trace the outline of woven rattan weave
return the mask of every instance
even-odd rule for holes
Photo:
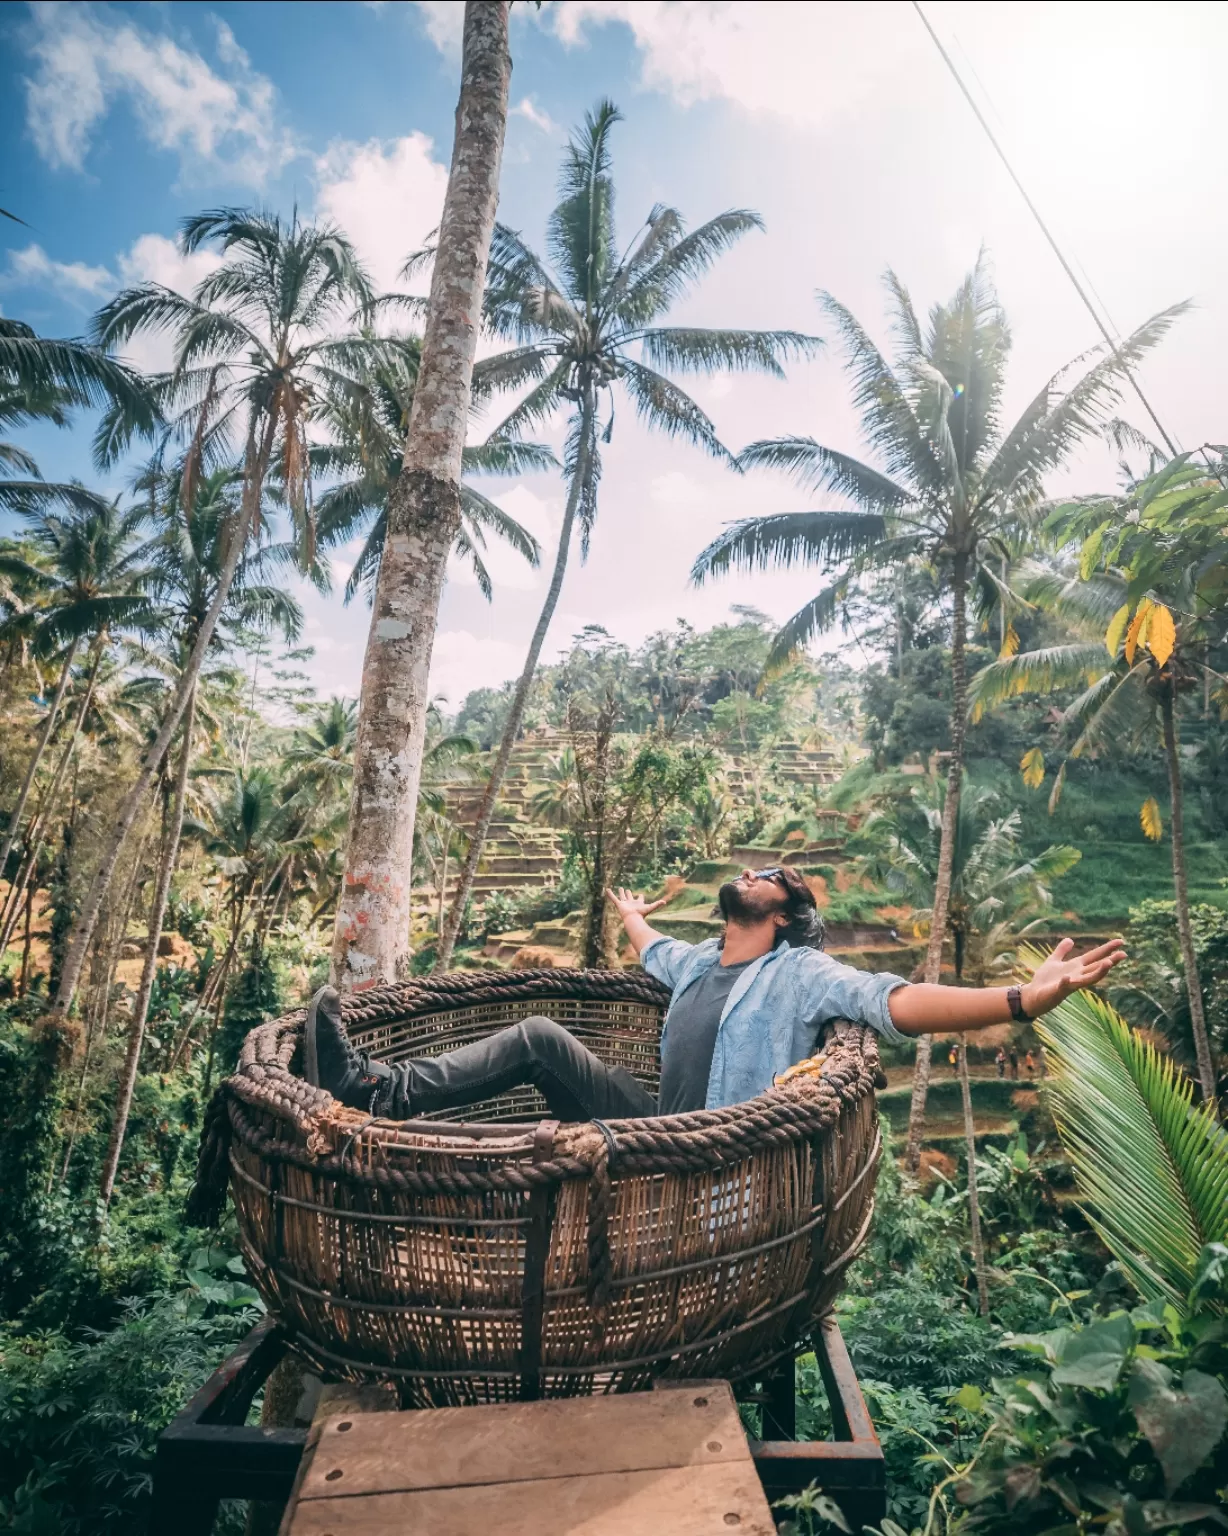
[[[793,1344],[829,1306],[869,1227],[880,1144],[873,1090],[880,1068],[874,1032],[840,1022],[827,1027],[821,1076],[801,1076],[742,1105],[678,1116],[570,1125],[540,1119],[545,1109],[529,1089],[473,1109],[467,1122],[371,1120],[293,1075],[304,1017],[302,1010],[254,1030],[211,1108],[202,1145],[197,1214],[217,1209],[230,1178],[248,1270],[269,1307],[293,1330],[299,1350],[332,1375],[394,1379],[410,1404],[450,1404],[634,1389],[661,1375],[746,1377]],[[665,990],[641,973],[546,970],[455,974],[349,997],[343,1006],[347,1028],[358,1046],[386,1060],[447,1049],[544,1012],[570,1028],[604,1061],[624,1065],[655,1091]]]

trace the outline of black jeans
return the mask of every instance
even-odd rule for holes
[[[545,1097],[551,1116],[561,1121],[651,1116],[657,1114],[657,1101],[627,1070],[606,1066],[565,1028],[547,1017],[537,1016],[505,1028],[487,1039],[438,1055],[389,1064],[395,1076],[392,1116],[404,1118],[468,1105],[522,1085],[534,1085]]]

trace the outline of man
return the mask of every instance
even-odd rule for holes
[[[566,1121],[664,1115],[729,1105],[758,1096],[789,1066],[814,1054],[822,1026],[839,1017],[869,1025],[890,1042],[933,1031],[960,1031],[1042,1015],[1075,990],[1097,984],[1125,954],[1118,939],[1071,960],[1072,941],[1064,940],[1024,986],[974,989],[910,983],[890,973],[865,973],[821,953],[822,924],[813,895],[796,870],[781,867],[745,872],[719,889],[719,905],[726,922],[723,936],[693,946],[655,932],[645,919],[660,906],[625,890],[609,893],[644,969],[673,991],[662,1034],[660,1094],[656,1099],[624,1069],[606,1067],[563,1027],[545,1017],[531,1018],[455,1051],[389,1065],[355,1053],[341,1025],[339,994],[327,987],[313,998],[303,1039],[305,1076],[349,1106],[394,1119],[458,1108],[529,1082],[541,1089],[553,1117]]]

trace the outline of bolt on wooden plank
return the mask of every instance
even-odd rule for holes
[[[775,1529],[731,1391],[725,1382],[704,1382],[692,1390],[394,1413],[334,1415],[314,1426],[294,1496],[282,1526],[283,1536],[389,1536],[402,1532],[430,1532],[432,1536],[469,1536],[484,1529],[505,1536],[630,1536],[641,1531],[660,1536],[773,1536]]]

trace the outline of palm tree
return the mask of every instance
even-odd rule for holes
[[[1023,859],[1020,850],[1021,818],[1018,808],[995,820],[996,794],[987,788],[963,786],[956,817],[949,900],[944,918],[952,943],[956,984],[962,984],[970,958],[983,986],[989,975],[1010,970],[1014,942],[1035,929],[1052,903],[1048,883],[1071,869],[1081,856],[1079,850],[1066,845],[1051,846],[1033,859]],[[936,783],[875,817],[868,829],[880,844],[876,861],[889,882],[917,903],[916,919],[921,923],[934,920],[933,900],[940,865],[946,789]],[[970,1231],[980,1310],[988,1316],[989,1298],[977,1179],[975,1125],[968,1068],[966,1035],[961,1034],[957,1046],[967,1164]]]
[[[199,480],[190,513],[184,513],[179,480],[160,481],[164,527],[154,547],[149,596],[156,607],[156,623],[172,661],[170,687],[174,686],[193,656],[199,635],[216,605],[216,595],[230,560],[228,542],[235,525],[241,477],[235,470],[218,470]],[[145,959],[128,1030],[128,1042],[100,1184],[100,1201],[105,1210],[113,1192],[138,1072],[171,883],[180,848],[194,738],[198,690],[203,679],[198,669],[198,683],[188,693],[182,719],[180,753],[166,815],[149,915]],[[242,635],[276,629],[289,641],[298,637],[303,617],[295,598],[266,578],[294,557],[288,546],[273,544],[258,536],[250,541],[233,567],[224,604],[216,613],[211,648],[219,651]],[[160,485],[155,476],[149,488],[155,496]]]
[[[1228,602],[1228,520],[1221,509],[1228,459],[1213,463],[1211,472],[1185,454],[1128,487],[1123,495],[1082,498],[1056,509],[1049,526],[1059,546],[1079,546],[1079,569],[1035,572],[1021,587],[1027,598],[1069,624],[1076,636],[1071,643],[999,659],[976,676],[971,692],[974,716],[1014,695],[1073,687],[1080,690],[1064,717],[1079,732],[1068,754],[1071,758],[1124,741],[1159,740],[1168,776],[1174,900],[1200,1088],[1208,1103],[1216,1097],[1216,1073],[1208,1032],[1190,916],[1184,828],[1184,789],[1180,747],[1180,699],[1215,674],[1208,664],[1209,643],[1220,634]],[[1146,800],[1140,813],[1145,834],[1158,840],[1163,826],[1155,800]],[[1054,793],[1060,795],[1066,764],[1062,763]]]
[[[513,230],[497,228],[484,310],[488,329],[516,345],[477,364],[474,387],[482,391],[534,386],[492,435],[491,442],[512,441],[564,409],[568,416],[564,467],[568,490],[552,576],[484,793],[436,962],[438,970],[448,965],[513,747],[517,739],[540,653],[560,594],[577,521],[585,555],[596,515],[602,444],[613,430],[613,387],[619,382],[648,426],[698,446],[718,459],[729,459],[709,418],[689,395],[657,369],[710,374],[722,369],[764,372],[782,378],[785,359],[812,354],[818,343],[795,332],[666,327],[657,323],[719,256],[750,230],[764,227],[757,213],[729,210],[685,235],[681,215],[670,207],[655,206],[625,254],[616,245],[610,135],[619,115],[612,103],[602,101],[568,145],[560,178],[561,200],[549,219],[546,242],[553,267],[546,265]],[[604,428],[600,420],[603,399],[610,403]]]
[[[387,504],[387,535],[377,578],[364,666],[344,879],[335,922],[332,967],[335,983],[344,990],[406,979],[409,969],[414,824],[429,706],[429,666],[446,565],[461,523],[461,461],[470,412],[473,362],[496,204],[510,80],[507,0],[465,4],[460,89],[451,167],[442,217],[419,370],[401,472]]]
[[[557,757],[551,759],[538,770],[537,780],[530,787],[525,802],[531,821],[558,829],[564,829],[573,824],[580,811],[580,794],[575,754],[569,746]]]
[[[26,513],[30,542],[43,558],[37,565],[13,556],[0,557],[0,565],[12,573],[24,565],[26,576],[43,584],[45,606],[32,633],[35,650],[60,652],[60,675],[0,846],[0,873],[6,869],[36,776],[53,733],[80,645],[91,639],[90,671],[95,676],[110,633],[146,622],[149,610],[140,589],[145,577],[146,551],[138,536],[147,517],[143,507],[122,511],[117,503],[94,499],[84,507],[63,512],[46,509]]]
[[[357,704],[351,700],[334,697],[327,704],[318,709],[306,725],[296,729],[292,743],[284,755],[283,762],[289,773],[288,787],[293,794],[308,789],[317,798],[332,801],[347,796],[352,773],[353,751],[357,725]]]
[[[987,610],[1003,592],[1001,564],[1011,556],[1014,534],[1034,520],[1044,476],[1094,430],[1137,361],[1160,340],[1185,306],[1165,310],[1069,383],[1085,359],[1077,360],[1043,386],[1015,424],[1004,432],[1000,412],[1011,339],[983,254],[949,303],[935,306],[924,329],[906,289],[893,272],[886,276],[896,342],[896,361],[890,365],[852,313],[828,294],[821,299],[849,352],[849,368],[866,438],[884,467],[879,469],[808,438],[795,437],[755,442],[740,455],[741,466],[783,469],[811,490],[830,490],[853,502],[856,508],[757,517],[733,524],[698,557],[692,575],[697,583],[733,568],[749,570],[807,562],[835,570],[834,578],[784,626],[775,639],[768,669],[781,665],[836,618],[844,596],[860,578],[925,556],[943,571],[951,596],[950,660],[952,687],[947,796],[925,980],[935,982],[941,969],[965,742],[967,602],[971,591]],[[918,1165],[933,1040],[924,1034],[918,1041],[906,1162]]]
[[[122,291],[101,310],[94,327],[99,345],[117,347],[142,330],[171,330],[175,336],[174,371],[152,382],[155,397],[189,445],[180,478],[181,505],[191,509],[202,474],[241,441],[242,496],[227,532],[218,580],[152,744],[124,801],[68,940],[59,986],[50,1011],[49,1025],[61,1030],[76,992],[90,940],[125,839],[161,767],[193,691],[253,527],[257,525],[270,469],[278,463],[304,569],[314,566],[314,523],[310,504],[307,435],[313,396],[329,373],[330,359],[342,344],[320,337],[325,327],[371,297],[368,281],[348,241],[338,231],[238,209],[219,209],[188,218],[182,228],[182,245],[187,253],[215,243],[225,255],[221,264],[203,279],[190,299],[153,282]],[[98,452],[104,459],[116,456],[129,442],[138,423],[116,410],[99,428]]]
[[[248,917],[258,913],[268,892],[270,867],[284,860],[286,845],[296,830],[293,825],[296,808],[267,768],[233,769],[221,790],[208,793],[206,818],[185,821],[184,828],[217,862],[228,885],[226,900],[230,929],[225,950],[211,977],[216,1008],[209,1036],[205,1092],[211,1077],[215,1043],[225,997],[226,984]],[[192,1018],[203,1012],[203,999]],[[185,1044],[191,1029],[190,1024],[181,1044]]]
[[[405,439],[422,352],[417,338],[396,338],[358,352],[352,369],[340,372],[320,412],[333,442],[311,449],[315,472],[342,476],[320,498],[317,507],[320,543],[326,548],[343,542],[366,525],[366,538],[346,583],[346,603],[362,588],[372,599],[387,530],[387,503],[404,459]],[[461,521],[453,549],[470,564],[484,597],[492,599],[492,583],[482,556],[488,532],[503,539],[535,568],[541,560],[539,543],[521,524],[464,480],[460,486]],[[462,453],[462,471],[510,475],[558,466],[548,447],[511,441],[465,447]]]

